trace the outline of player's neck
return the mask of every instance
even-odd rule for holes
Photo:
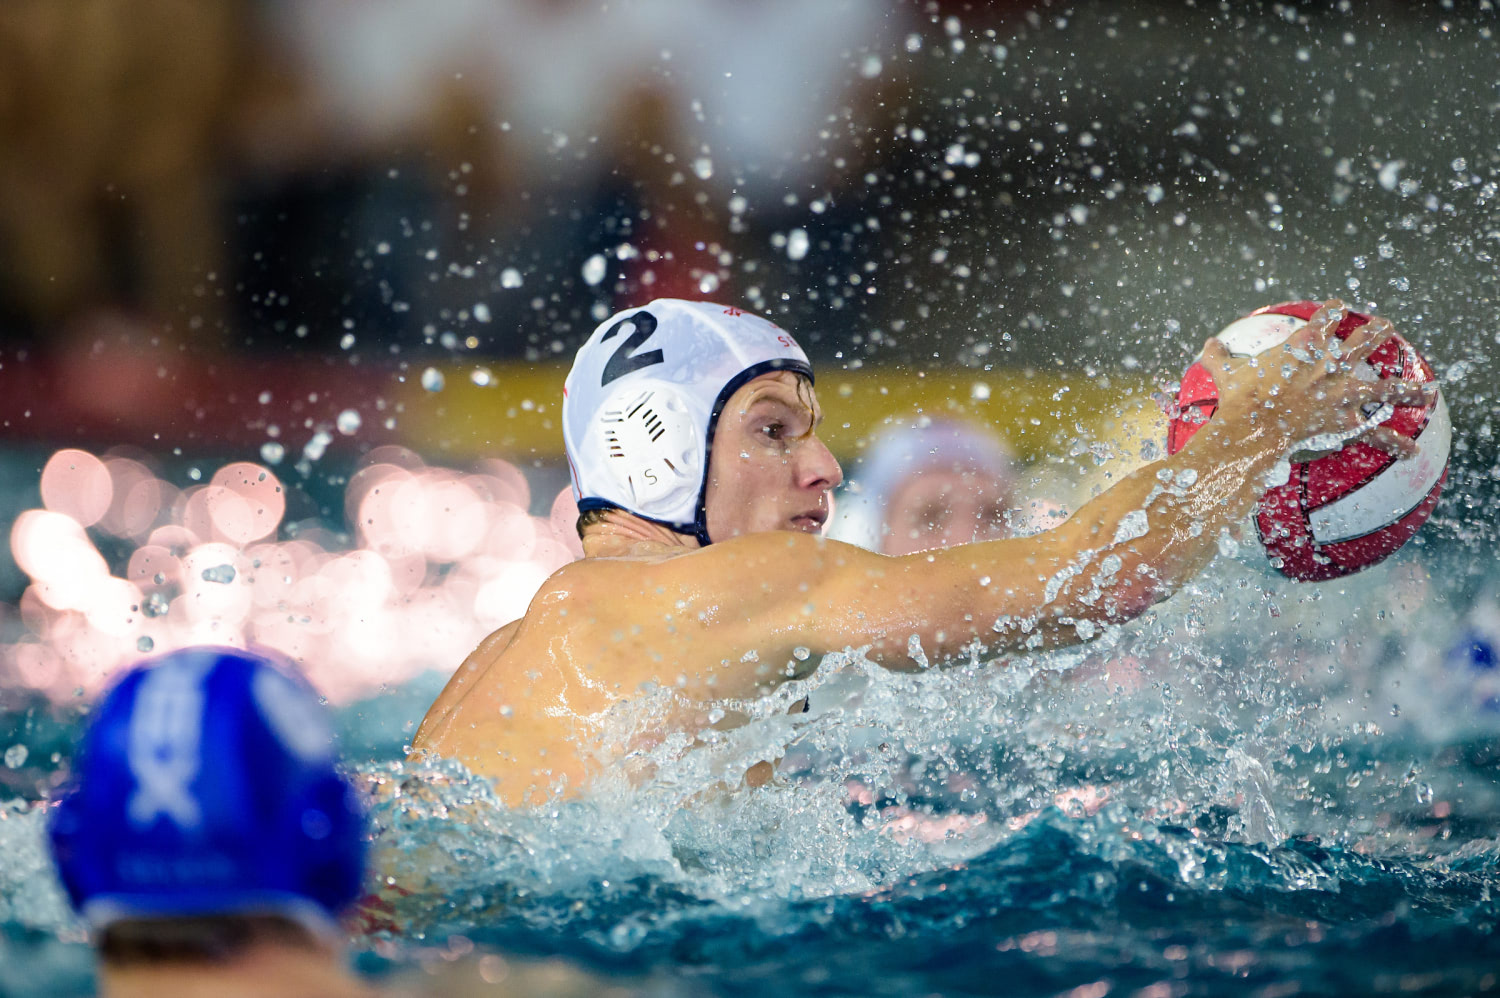
[[[700,547],[696,538],[622,511],[611,511],[604,519],[588,527],[582,541],[585,557],[624,557],[656,555]]]
[[[263,998],[269,994],[284,998],[373,998],[377,993],[350,973],[335,952],[264,946],[251,949],[223,963],[200,962],[119,967],[101,966],[99,974],[99,994],[104,998],[207,998]]]

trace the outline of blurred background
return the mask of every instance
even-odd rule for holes
[[[1338,296],[1386,315],[1435,363],[1455,414],[1454,471],[1422,543],[1473,548],[1494,542],[1494,440],[1500,93],[1493,2],[1224,3],[1145,0],[1067,4],[792,0],[568,0],[8,0],[0,9],[0,528],[0,705],[16,722],[0,777],[28,797],[50,778],[41,727],[80,708],[129,659],[195,641],[260,642],[288,650],[342,704],[428,674],[440,683],[485,632],[517,616],[543,577],[577,553],[557,416],[563,374],[576,346],[609,312],[665,295],[710,298],[758,310],[794,332],[815,359],[833,449],[850,465],[886,422],[941,415],[991,425],[1023,467],[1014,494],[1068,507],[1161,446],[1158,402],[1207,336],[1244,311],[1279,300]],[[1464,560],[1478,590],[1491,559]]]

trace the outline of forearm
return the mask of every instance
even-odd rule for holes
[[[1080,602],[1078,582],[1065,583],[1057,601],[1060,615],[1070,614],[1089,619],[1129,619],[1177,590],[1206,566],[1216,552],[1221,531],[1242,521],[1263,492],[1267,477],[1291,445],[1285,433],[1262,423],[1237,439],[1225,439],[1230,433],[1200,432],[1181,453],[1137,470],[1078,511],[1070,547],[1094,562],[1114,556],[1120,558],[1120,566],[1103,614],[1089,612],[1096,607]]]
[[[930,568],[951,580],[944,595],[928,604],[936,627],[919,627],[928,655],[949,656],[976,639],[990,648],[1037,648],[1075,643],[1091,636],[1098,625],[1132,619],[1185,584],[1214,557],[1222,530],[1241,521],[1261,494],[1266,476],[1286,452],[1291,440],[1268,420],[1235,424],[1250,431],[1232,440],[1230,426],[1201,431],[1182,452],[1132,472],[1107,491],[1084,505],[1066,523],[1038,537],[953,548],[933,556]]]

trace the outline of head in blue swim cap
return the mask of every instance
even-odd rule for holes
[[[173,652],[133,668],[110,690],[94,714],[75,763],[74,780],[52,812],[48,829],[59,873],[73,903],[95,930],[118,922],[223,915],[272,915],[292,921],[323,939],[335,936],[338,916],[360,895],[367,851],[365,818],[353,788],[339,771],[329,720],[311,688],[279,656],[219,647],[192,647]]]
[[[562,417],[566,449],[579,511],[618,509],[696,538],[702,545],[727,537],[710,535],[709,499],[712,463],[727,405],[736,392],[760,377],[780,371],[786,388],[799,394],[789,402],[803,414],[764,427],[769,435],[787,429],[784,443],[817,442],[795,454],[795,485],[747,475],[724,486],[750,501],[785,484],[784,495],[765,500],[780,507],[755,516],[725,517],[718,528],[722,536],[757,529],[819,529],[827,514],[827,500],[812,494],[839,484],[837,463],[813,433],[818,413],[811,391],[812,369],[804,352],[787,332],[766,319],[730,306],[674,299],[657,299],[642,307],[623,310],[600,325],[579,350],[566,382]],[[762,455],[736,440],[736,453],[751,463]],[[739,421],[746,413],[734,412],[727,417]]]

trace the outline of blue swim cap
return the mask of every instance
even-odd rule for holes
[[[114,686],[97,709],[75,762],[74,780],[48,821],[53,853],[62,880],[75,906],[96,929],[118,920],[221,914],[276,914],[291,918],[318,934],[334,934],[339,913],[360,895],[367,851],[365,817],[352,785],[339,773],[330,723],[313,690],[277,655],[217,647],[182,648],[136,667]]]

